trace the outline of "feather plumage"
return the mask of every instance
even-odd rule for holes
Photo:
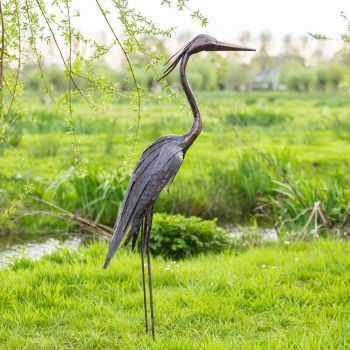
[[[123,203],[114,228],[114,233],[110,243],[109,250],[104,267],[106,268],[119,246],[126,234],[127,236],[125,243],[126,245],[131,239],[137,235],[147,210],[153,203],[168,182],[174,178],[183,160],[183,153],[181,145],[182,141],[182,136],[174,135],[170,135],[157,140],[145,150],[133,173],[126,192]]]

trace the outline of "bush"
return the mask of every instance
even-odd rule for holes
[[[327,63],[322,63],[313,67],[306,67],[299,62],[295,61],[288,61],[281,67],[280,83],[286,85],[289,90],[293,90],[298,92],[309,91],[313,89],[320,91],[328,91],[326,90],[335,91],[341,87],[342,82],[346,81],[349,70],[347,66],[339,62]]]
[[[316,76],[315,72],[311,69],[304,66],[298,62],[288,62],[283,65],[281,70],[280,79],[280,83],[286,85],[289,90],[300,92],[306,92],[310,91],[313,86],[315,86],[316,80]]]
[[[250,67],[245,64],[241,64],[230,62],[227,72],[224,79],[224,85],[226,90],[233,90],[237,91],[244,90],[249,90],[253,80],[253,76],[251,67]]]
[[[197,217],[186,217],[179,215],[155,214],[152,230],[151,241],[151,247],[153,255],[161,255],[167,258],[176,259],[180,259],[204,253],[213,252],[219,252],[225,250],[228,246],[230,241],[225,231],[217,226],[215,220],[203,220]]]
[[[349,71],[348,67],[346,65],[336,62],[332,63],[319,65],[314,68],[316,73],[317,81],[316,80],[317,87],[320,91],[333,90],[338,90],[342,82],[345,81]]]
[[[64,91],[68,88],[69,84],[69,82],[65,76],[63,68],[57,65],[52,65],[48,66],[46,70],[46,80],[49,87],[55,91],[63,92]]]

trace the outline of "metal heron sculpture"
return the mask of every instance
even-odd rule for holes
[[[114,227],[114,233],[109,245],[109,251],[104,266],[107,267],[126,234],[125,245],[132,241],[132,249],[136,246],[139,232],[141,232],[141,255],[145,321],[146,332],[149,333],[145,274],[144,265],[144,257],[147,257],[147,266],[150,310],[151,328],[151,335],[155,336],[151,269],[150,256],[150,238],[154,205],[158,196],[167,184],[171,185],[184,159],[186,152],[202,131],[202,119],[198,104],[186,76],[186,66],[191,55],[204,51],[255,51],[254,49],[223,43],[210,36],[201,34],[197,36],[182,49],[170,58],[166,64],[168,66],[160,80],[164,78],[172,72],[180,61],[180,73],[181,83],[194,117],[191,129],[185,135],[170,135],[159,138],[144,151],[132,174],[119,214]]]

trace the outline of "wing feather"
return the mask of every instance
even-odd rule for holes
[[[128,235],[125,241],[125,246],[129,242],[133,235],[138,232],[139,227],[146,211],[159,195],[166,185],[176,174],[183,161],[183,155],[182,151],[178,151],[166,160],[161,169],[156,173],[152,177],[145,187],[143,192],[137,203],[135,210],[136,216],[132,218],[136,223],[128,233]]]
[[[158,140],[145,150],[140,160],[136,166],[127,189],[122,206],[114,227],[114,233],[110,243],[109,250],[104,267],[105,269],[127,233],[126,245],[130,240],[134,234],[138,232],[143,218],[148,207],[152,204],[169,181],[174,178],[183,160],[183,153],[177,138],[170,140],[170,135]]]

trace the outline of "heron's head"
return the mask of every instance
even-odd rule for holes
[[[179,51],[169,59],[166,63],[166,65],[169,64],[168,68],[165,70],[164,74],[158,81],[162,79],[171,73],[175,68],[182,58],[186,55],[190,55],[204,51],[256,51],[253,49],[237,45],[230,44],[219,41],[212,37],[208,35],[204,34],[200,34],[187,44],[184,48]]]
[[[200,34],[193,39],[188,45],[187,52],[191,54],[197,53],[203,51],[256,51],[253,49],[237,45],[234,45],[222,42],[208,35]]]

